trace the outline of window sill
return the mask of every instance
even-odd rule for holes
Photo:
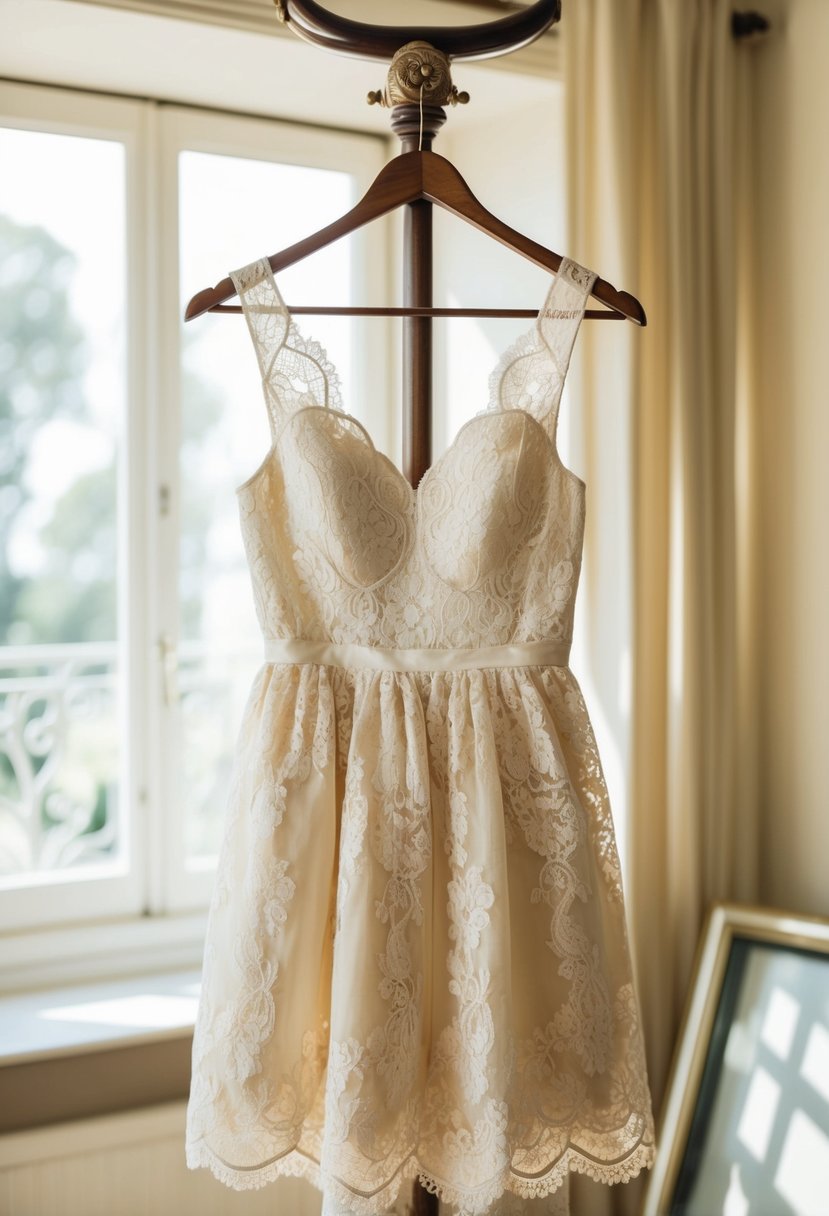
[[[198,913],[164,916],[148,916],[23,931],[0,936],[0,1001],[38,989],[75,988],[80,984],[115,985],[126,978],[196,970],[201,966],[207,917],[206,910]]]
[[[0,1134],[184,1099],[189,1091],[191,1042],[200,982],[198,970],[150,974],[92,984],[16,994],[0,1000]]]
[[[89,1051],[97,1051],[166,1039],[188,1037],[192,1034],[200,985],[200,971],[188,971],[156,974],[98,983],[15,994],[0,998],[0,1067]]]

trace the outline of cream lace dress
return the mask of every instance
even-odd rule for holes
[[[564,259],[533,329],[504,356],[492,377],[490,406],[467,422],[414,490],[341,403],[336,374],[319,345],[302,337],[291,321],[266,259],[233,274],[258,356],[274,443],[256,473],[236,491],[265,653],[241,721],[205,953],[187,1125],[187,1160],[235,1188],[259,1187],[282,1175],[302,1175],[322,1192],[324,1213],[372,1216],[401,1208],[415,1175],[457,1216],[565,1212],[568,1172],[580,1170],[605,1183],[625,1182],[654,1160],[654,1129],[637,1002],[632,982],[620,870],[608,797],[588,713],[568,661],[584,526],[585,485],[561,464],[555,445],[558,406],[570,353],[595,275]]]

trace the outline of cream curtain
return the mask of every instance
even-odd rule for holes
[[[562,20],[567,106],[568,254],[641,299],[649,318],[644,331],[618,321],[583,326],[576,372],[577,411],[590,499],[585,556],[592,676],[626,749],[626,896],[655,1110],[659,1113],[698,936],[708,904],[715,899],[755,900],[757,891],[756,696],[754,441],[751,408],[751,264],[748,85],[752,47],[735,42],[730,31],[731,3],[719,0],[571,0]],[[572,1211],[580,1216],[637,1212],[646,1179],[607,1189],[579,1177],[572,1188]]]

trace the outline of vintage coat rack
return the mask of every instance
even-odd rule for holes
[[[403,471],[415,487],[431,463],[432,364],[432,318],[436,316],[536,317],[537,309],[449,309],[433,307],[432,206],[438,204],[549,271],[556,272],[563,258],[513,229],[485,209],[450,162],[431,151],[433,140],[446,119],[446,105],[464,104],[470,99],[451,84],[450,59],[473,60],[503,55],[531,43],[560,19],[561,0],[540,0],[525,9],[489,23],[460,27],[389,27],[368,25],[331,14],[312,0],[275,0],[279,19],[306,41],[340,54],[391,61],[386,90],[368,95],[369,102],[391,108],[391,128],[401,139],[401,154],[384,167],[360,202],[344,216],[313,235],[268,258],[275,273],[386,213],[405,206],[403,308],[289,307],[293,313],[400,316],[404,318],[403,365]],[[608,307],[585,312],[586,319],[628,319],[645,326],[645,310],[633,296],[598,278],[591,294]],[[208,311],[241,312],[241,306],[226,304],[236,293],[230,277],[193,295],[185,311],[186,322]],[[439,1200],[416,1181],[413,1195],[415,1216],[435,1216]]]

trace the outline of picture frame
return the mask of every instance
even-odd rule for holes
[[[697,951],[692,980],[670,1072],[657,1142],[657,1157],[649,1177],[641,1216],[825,1216],[829,1211],[829,919],[807,917],[777,909],[716,902],[710,908]]]

